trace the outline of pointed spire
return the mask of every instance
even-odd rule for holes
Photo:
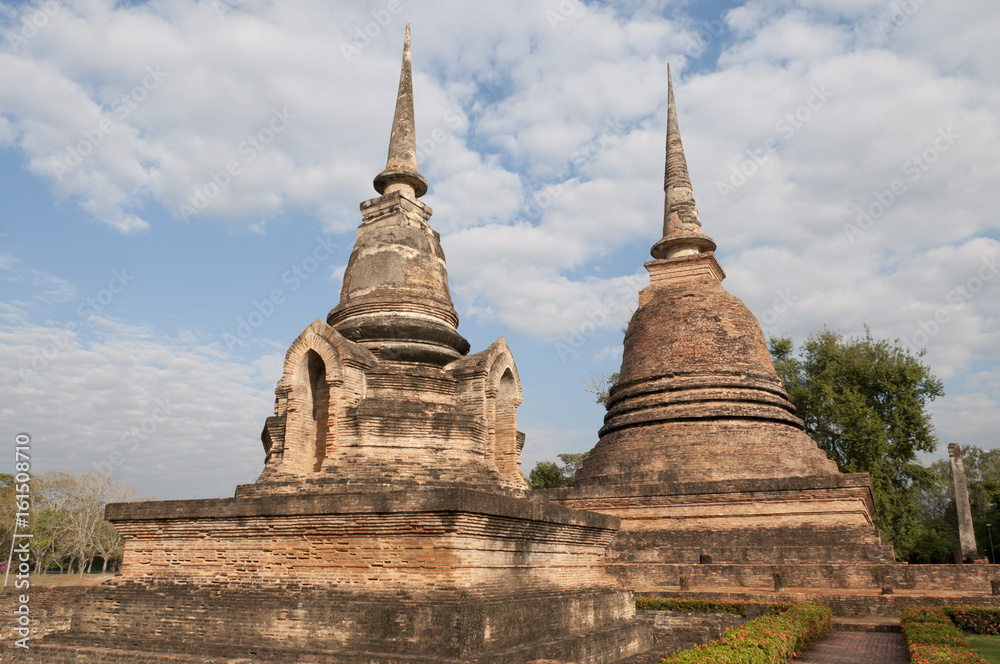
[[[418,197],[427,192],[427,182],[418,172],[416,157],[416,147],[410,47],[410,27],[408,21],[406,26],[402,66],[387,160],[386,168],[374,178],[373,185],[378,193],[384,195],[399,190],[407,191]]]
[[[716,243],[702,233],[678,126],[670,69],[668,63],[668,96],[666,150],[664,185],[665,196],[663,236],[652,248],[651,254],[657,259],[715,251]]]

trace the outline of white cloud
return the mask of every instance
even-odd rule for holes
[[[973,445],[986,449],[997,448],[996,433],[1000,428],[1000,401],[995,390],[992,396],[979,392],[975,392],[950,396],[935,401],[930,408],[941,448],[939,452],[945,450],[948,443],[957,443],[965,447]],[[994,373],[993,380],[997,379],[998,374]]]
[[[961,306],[947,301],[949,290],[967,281],[997,234],[994,185],[1000,178],[997,78],[999,12],[992,1],[920,2],[917,12],[883,30],[895,4],[871,0],[833,1],[752,0],[724,14],[731,33],[716,64],[693,69],[684,55],[698,40],[699,23],[682,16],[675,22],[628,4],[582,4],[552,26],[545,13],[559,5],[525,0],[474,5],[448,0],[431,7],[406,7],[412,22],[416,108],[434,226],[442,233],[460,314],[505,325],[538,339],[564,339],[585,329],[613,330],[623,323],[645,276],[640,264],[661,230],[665,61],[671,60],[682,133],[704,230],[718,242],[729,289],[741,296],[772,332],[802,337],[826,324],[857,335],[868,322],[876,335],[912,338],[943,306],[952,318],[927,340],[932,370],[956,378],[996,359],[1000,299],[992,296],[993,281]],[[147,205],[160,204],[176,215],[201,192],[207,207],[197,218],[214,217],[263,232],[269,220],[297,211],[316,216],[337,232],[356,226],[358,200],[373,194],[369,182],[383,166],[397,80],[403,16],[391,16],[348,61],[341,48],[369,25],[380,8],[311,1],[271,4],[247,1],[220,17],[209,3],[173,0],[144,5],[95,0],[67,3],[30,41],[0,47],[0,144],[15,144],[38,177],[112,228],[126,234],[147,228]],[[221,373],[251,381],[197,341],[149,339],[138,356],[147,359],[157,343],[185,367],[193,357],[221,364]],[[83,380],[85,358],[104,368],[120,336],[81,342],[70,380]],[[0,317],[40,344],[45,332],[8,306]],[[92,148],[70,172],[55,171],[90,135]],[[35,284],[49,301],[71,296],[70,285]],[[763,150],[766,156],[736,185],[733,174]],[[277,111],[289,120],[279,133],[270,127]],[[21,21],[12,8],[4,19],[9,27]],[[239,174],[223,175],[229,160],[238,164]],[[957,137],[944,148],[939,138],[950,130]],[[883,203],[896,180],[904,187]],[[723,198],[718,183],[736,188]]]
[[[8,146],[14,144],[15,140],[14,129],[7,118],[0,116],[0,146]]]
[[[67,332],[65,326],[30,323],[23,314],[17,318],[7,317],[0,326],[0,363],[9,368],[0,379],[0,390],[6,395],[0,404],[0,417],[8,427],[32,435],[34,470],[106,471],[129,478],[140,494],[179,497],[204,497],[230,491],[236,483],[252,482],[263,467],[263,455],[258,436],[264,420],[271,412],[271,388],[280,376],[280,358],[262,357],[252,366],[219,352],[218,347],[194,337],[168,338],[149,327],[135,326],[96,316]]]
[[[604,362],[614,360],[620,360],[623,354],[623,346],[620,344],[613,346],[608,346],[603,348],[594,355],[594,360],[597,362]]]

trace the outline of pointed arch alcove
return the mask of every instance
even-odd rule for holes
[[[508,482],[516,481],[521,474],[519,469],[520,449],[518,438],[516,410],[519,404],[518,387],[510,368],[507,368],[501,377],[495,403],[495,423],[496,461],[499,473],[504,480]]]
[[[365,391],[364,370],[377,362],[370,352],[344,339],[333,327],[316,319],[292,344],[286,354],[282,377],[275,390],[275,415],[268,418],[261,436],[268,459],[261,480],[277,479],[281,475],[315,474],[321,471],[337,448],[344,408],[357,403]]]
[[[522,400],[521,382],[512,355],[504,340],[499,338],[487,351],[490,361],[486,386],[487,408],[487,419],[489,426],[488,454],[493,458],[502,483],[509,488],[526,489],[527,485],[520,467],[520,457],[525,438],[517,429],[517,416],[516,411]]]
[[[318,472],[331,444],[330,407],[330,388],[327,378],[326,364],[318,353],[310,348],[303,353],[292,375],[291,388],[289,392],[286,431],[286,448],[284,461],[287,468],[301,472]]]

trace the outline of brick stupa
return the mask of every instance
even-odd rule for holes
[[[235,498],[109,505],[106,515],[125,540],[124,564],[117,579],[90,592],[74,612],[70,629],[50,635],[30,651],[34,661],[115,663],[238,661],[242,664],[264,662],[413,664],[423,662],[523,663],[541,658],[595,664],[626,658],[651,646],[649,631],[635,619],[634,598],[605,569],[604,556],[618,526],[618,518],[528,501],[519,464],[523,435],[516,431],[516,409],[522,397],[517,367],[503,338],[475,355],[458,332],[439,235],[428,224],[432,210],[418,199],[428,188],[416,165],[408,26],[387,166],[373,182],[380,196],[361,204],[363,219],[344,279],[341,300],[324,321],[316,320],[291,344],[277,388],[275,413],[264,426],[265,469],[256,483],[238,487]]]
[[[891,547],[884,545],[874,523],[875,508],[868,474],[843,474],[807,434],[775,371],[760,324],[744,303],[721,286],[725,274],[714,254],[716,243],[702,232],[681,141],[669,68],[663,236],[650,250],[655,260],[645,263],[651,283],[639,293],[639,305],[627,329],[619,380],[610,390],[605,419],[598,442],[567,489],[541,491],[538,496],[552,503],[619,516],[622,524],[609,559],[609,568],[629,587],[641,593],[742,594],[743,599],[781,590],[852,595],[907,590],[933,594],[988,594],[991,586],[986,570],[946,566],[911,566],[896,563]]]

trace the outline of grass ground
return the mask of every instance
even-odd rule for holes
[[[982,658],[993,664],[1000,664],[1000,636],[966,634],[966,638],[970,646],[978,652]]]
[[[114,576],[114,574],[98,574],[84,574],[82,577],[78,574],[46,574],[38,575],[32,574],[29,579],[31,585],[97,585]]]

